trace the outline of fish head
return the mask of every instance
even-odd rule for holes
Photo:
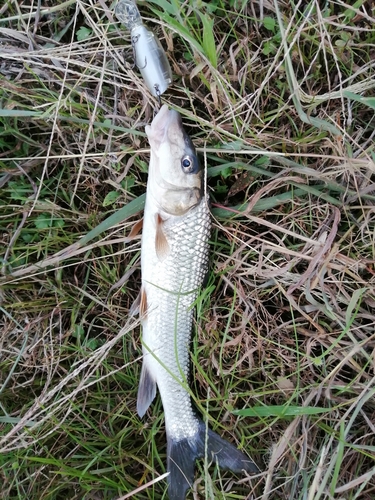
[[[200,202],[203,195],[203,173],[198,160],[195,149],[190,138],[183,128],[181,117],[177,111],[170,109],[164,104],[150,125],[145,127],[151,149],[151,156],[149,169],[148,192],[154,199],[159,209],[170,215],[183,215]]]

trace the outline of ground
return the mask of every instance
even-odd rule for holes
[[[210,244],[211,265],[207,283],[198,300],[193,344],[191,387],[197,409],[214,430],[249,454],[263,470],[255,478],[236,476],[199,462],[190,499],[245,499],[372,500],[375,496],[375,290],[375,183],[375,97],[375,9],[372,1],[325,2],[157,0],[138,3],[145,24],[156,33],[167,53],[174,81],[161,100],[180,112],[207,172],[214,226]],[[140,236],[129,238],[130,231],[141,218],[150,152],[144,129],[158,109],[158,100],[151,96],[134,64],[129,31],[114,18],[115,3],[73,0],[36,2],[9,0],[0,8],[0,488],[3,499],[167,499],[165,478],[166,444],[162,406],[158,397],[142,421],[136,415],[136,396],[141,364],[140,320],[128,314],[140,287]]]

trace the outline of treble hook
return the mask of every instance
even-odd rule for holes
[[[131,41],[133,53],[133,59],[134,63],[132,67],[132,70],[136,65],[139,70],[145,69],[147,65],[147,60],[145,55],[145,61],[144,66],[141,67],[137,65],[136,60],[137,62],[136,49],[136,43],[138,42],[140,35],[136,35],[138,36],[133,36],[131,37]]]
[[[159,89],[159,85],[157,84],[154,85],[154,86],[157,99],[158,99],[158,104],[160,109],[162,104],[161,99],[161,93]]]

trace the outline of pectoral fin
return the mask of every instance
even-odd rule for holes
[[[156,229],[155,246],[156,254],[158,258],[161,262],[165,260],[169,253],[170,249],[167,239],[164,232],[163,225],[164,222],[160,214],[156,214]]]
[[[143,225],[143,218],[142,218],[134,224],[128,236],[128,238],[132,239],[139,234],[142,229]]]

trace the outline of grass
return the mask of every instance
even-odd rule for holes
[[[192,390],[198,410],[212,428],[247,452],[264,469],[257,478],[238,477],[199,462],[191,499],[371,500],[375,496],[374,261],[374,184],[375,156],[374,79],[375,13],[371,2],[249,2],[241,1],[185,2],[161,0],[139,3],[145,22],[160,36],[172,66],[175,82],[162,99],[179,111],[207,169],[214,225],[211,243],[211,267],[207,285],[198,299],[196,333],[192,345]],[[37,4],[10,0],[0,10],[0,268],[0,457],[1,499],[166,499],[166,443],[162,407],[159,397],[142,421],[136,415],[136,398],[141,362],[139,319],[128,316],[140,286],[140,238],[127,238],[142,212],[149,156],[144,126],[151,121],[158,104],[148,93],[138,71],[131,68],[130,34],[113,20],[114,4],[46,1],[38,14]]]

